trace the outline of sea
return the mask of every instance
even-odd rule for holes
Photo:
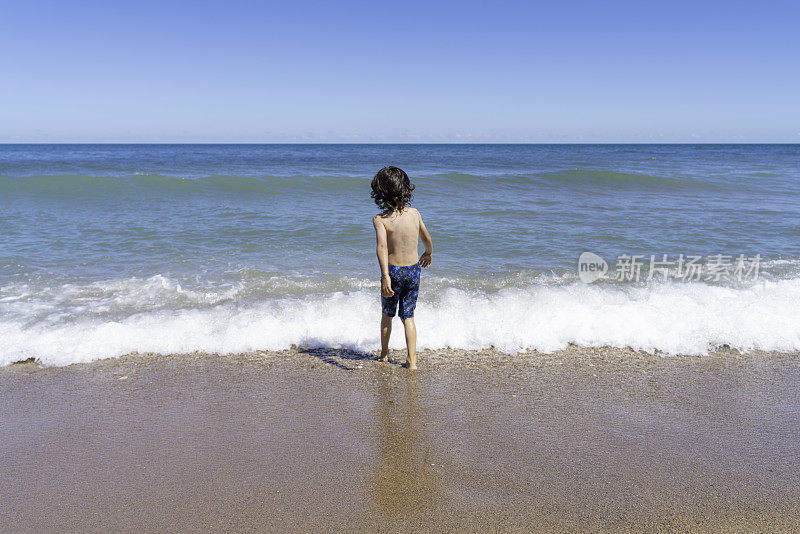
[[[800,145],[677,145],[281,144],[265,145],[148,144],[0,145],[0,366],[32,358],[46,365],[58,366],[133,353],[233,353],[305,346],[377,350],[380,314],[379,275],[372,218],[377,209],[370,197],[370,179],[384,165],[404,168],[416,186],[412,203],[421,213],[434,241],[433,264],[423,272],[416,316],[419,348],[494,349],[507,354],[557,351],[570,345],[625,347],[663,355],[702,355],[716,349],[800,351]],[[391,347],[403,348],[403,335],[395,335]]]

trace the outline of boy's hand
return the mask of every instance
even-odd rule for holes
[[[420,263],[421,267],[427,267],[431,264],[432,260],[432,254],[428,252],[424,252],[420,258]]]
[[[394,293],[391,287],[391,281],[389,275],[383,275],[381,279],[381,295],[384,297],[390,297],[394,295]]]

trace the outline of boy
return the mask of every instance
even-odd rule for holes
[[[399,315],[404,324],[407,349],[407,360],[403,367],[416,370],[416,330],[413,318],[419,286],[420,268],[430,266],[432,259],[432,241],[418,211],[409,206],[414,188],[405,172],[394,166],[382,168],[371,181],[371,196],[382,212],[373,218],[377,242],[377,254],[381,272],[382,317],[381,322],[381,352],[380,361],[388,362],[388,347],[393,318],[399,303]],[[418,258],[418,236],[422,239],[426,252]]]

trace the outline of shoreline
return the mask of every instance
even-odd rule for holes
[[[558,360],[591,358],[612,359],[629,358],[645,360],[655,358],[692,360],[714,358],[727,358],[800,357],[800,351],[770,350],[759,349],[741,350],[725,345],[709,350],[704,354],[670,353],[660,350],[649,351],[627,347],[607,346],[589,347],[570,343],[566,348],[545,352],[534,349],[510,352],[492,347],[480,349],[444,348],[417,350],[418,358],[424,358],[430,363],[458,363],[486,361],[499,361],[534,364]],[[0,367],[0,373],[4,369],[31,366],[40,369],[52,368],[57,369],[97,364],[101,362],[124,361],[139,359],[161,360],[174,358],[260,360],[266,362],[281,358],[289,359],[310,355],[328,354],[337,359],[362,362],[377,361],[379,350],[366,351],[342,347],[310,346],[293,345],[289,349],[273,350],[269,349],[235,352],[211,352],[203,350],[196,350],[189,352],[131,352],[120,355],[63,364],[44,364],[35,357],[14,361]],[[390,349],[390,363],[398,364],[405,360],[406,349]]]
[[[18,532],[200,531],[430,531],[614,530],[619,531],[691,530],[704,532],[792,530],[800,525],[800,353],[717,351],[707,356],[659,356],[630,350],[570,348],[551,354],[508,355],[494,351],[421,351],[419,372],[399,368],[405,351],[392,351],[393,365],[369,360],[361,353],[339,349],[305,349],[225,355],[132,355],[54,368],[26,362],[0,368],[2,501],[7,511],[0,520],[0,529]]]

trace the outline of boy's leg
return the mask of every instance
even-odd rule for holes
[[[408,354],[406,363],[404,366],[410,369],[417,369],[416,352],[416,329],[413,316],[403,320]]]
[[[388,362],[388,346],[391,333],[392,325],[392,317],[388,316],[384,313],[382,313],[381,324],[381,350],[380,361]]]

